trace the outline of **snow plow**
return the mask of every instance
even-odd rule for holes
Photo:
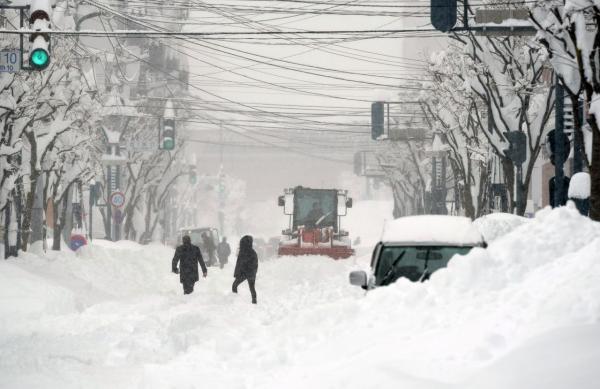
[[[348,232],[341,230],[341,217],[346,215],[347,209],[352,207],[352,199],[348,197],[348,192],[344,190],[332,189],[312,189],[299,186],[284,190],[284,195],[278,198],[278,205],[284,208],[284,214],[290,217],[289,227],[281,232],[283,236],[279,244],[278,251],[279,256],[321,255],[337,259],[347,258],[353,255],[354,251],[351,247]]]

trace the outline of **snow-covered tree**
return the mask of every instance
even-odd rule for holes
[[[487,106],[491,125],[480,124],[480,127],[493,151],[502,158],[505,176],[510,192],[511,201],[517,214],[523,214],[525,210],[527,194],[535,162],[540,152],[548,127],[554,104],[554,87],[543,82],[544,68],[547,62],[547,54],[543,48],[529,37],[509,36],[498,37],[486,36],[477,36],[471,33],[464,36],[454,35],[455,40],[463,45],[465,57],[462,70],[465,83]],[[523,172],[522,177],[515,177],[513,173],[518,166],[506,156],[505,150],[509,148],[506,132],[522,132],[526,138],[526,158],[522,166]],[[518,197],[512,190],[513,184],[521,194],[521,201],[517,203]]]
[[[403,141],[386,141],[379,149],[377,155],[378,163],[385,174],[393,193],[394,203],[393,216],[398,217],[425,213],[428,205],[426,197],[430,175],[430,161],[426,153],[425,141],[405,140]]]
[[[96,110],[87,83],[72,54],[75,43],[71,39],[55,39],[53,46],[53,60],[49,68],[42,72],[22,72],[14,75],[10,81],[2,86],[2,121],[3,126],[2,141],[7,162],[6,166],[12,166],[1,178],[2,194],[15,192],[11,186],[18,185],[21,198],[14,200],[22,203],[21,248],[25,251],[29,243],[32,226],[32,211],[37,197],[42,186],[37,183],[43,180],[44,164],[52,163],[58,171],[64,168],[51,159],[60,153],[61,148],[71,149],[84,146],[82,140],[88,141]],[[4,207],[8,196],[3,194],[0,207]],[[41,228],[37,222],[34,228]]]
[[[588,113],[587,123],[591,130],[588,137],[584,137],[583,126],[578,115],[574,115],[576,135],[586,139],[587,162],[589,166],[591,178],[590,217],[595,220],[600,220],[600,162],[600,80],[600,2],[595,0],[539,0],[530,5],[530,17],[534,25],[538,30],[539,41],[545,46],[550,56],[550,61],[559,79],[576,107],[580,98],[584,100]]]
[[[422,100],[424,113],[446,147],[452,171],[460,194],[461,205],[465,215],[474,219],[482,215],[487,210],[489,183],[489,172],[488,163],[490,158],[488,143],[482,127],[482,117],[487,115],[487,110],[483,102],[472,92],[463,75],[464,55],[454,46],[454,50],[442,51],[433,55],[427,72],[433,81],[433,92],[428,91],[422,93]]]

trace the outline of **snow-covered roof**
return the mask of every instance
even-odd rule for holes
[[[483,238],[480,232],[475,227],[470,219],[466,217],[438,215],[422,215],[414,216],[404,217],[388,222],[385,226],[381,241],[385,243],[443,244],[462,246],[478,246],[483,244]]]

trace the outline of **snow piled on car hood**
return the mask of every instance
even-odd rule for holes
[[[11,303],[10,317],[0,321],[0,387],[23,388],[172,388],[393,388],[520,389],[597,388],[600,357],[600,224],[583,217],[572,207],[540,211],[535,218],[493,241],[487,249],[475,248],[467,256],[457,256],[426,283],[411,283],[402,279],[392,285],[367,293],[347,283],[349,270],[368,267],[368,256],[342,261],[319,257],[282,258],[260,262],[257,283],[259,305],[252,306],[246,284],[239,287],[239,295],[231,295],[232,263],[224,271],[209,267],[209,278],[199,281],[192,296],[182,296],[178,277],[170,273],[171,250],[157,245],[97,243],[78,255],[52,252],[41,258],[27,253],[21,259],[0,262],[0,301]]]

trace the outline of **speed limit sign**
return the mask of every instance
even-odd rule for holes
[[[114,207],[119,208],[123,206],[125,202],[125,197],[124,193],[120,192],[113,192],[111,196],[110,197],[110,202]]]

